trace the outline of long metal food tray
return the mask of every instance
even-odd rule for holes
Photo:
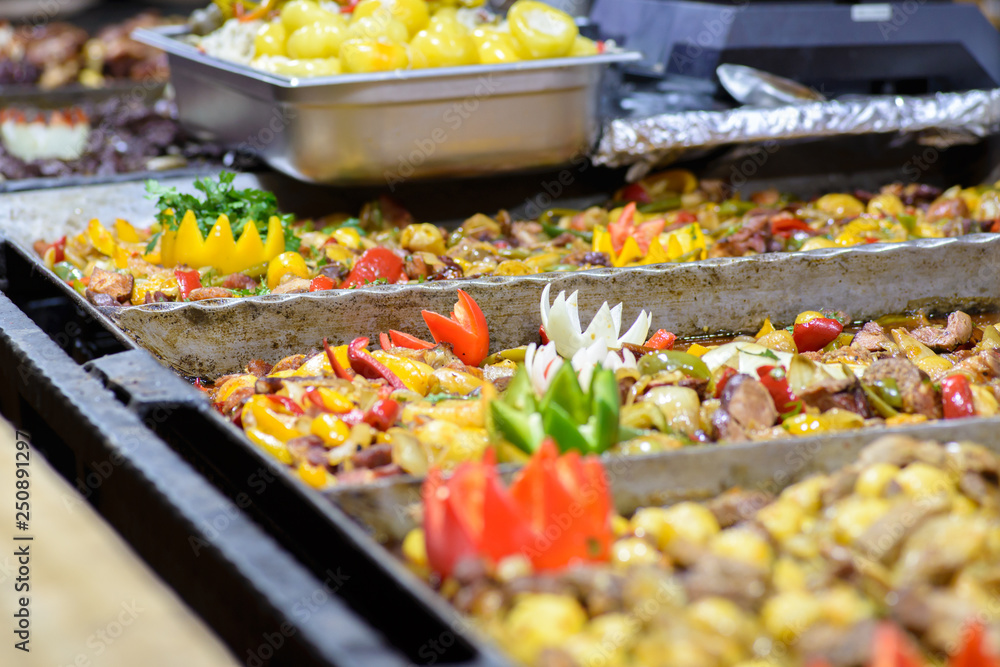
[[[858,319],[923,308],[987,308],[1000,304],[1000,236],[972,235],[955,239],[925,240],[896,244],[664,265],[652,268],[606,269],[563,274],[491,278],[410,286],[381,286],[362,291],[346,290],[320,296],[308,294],[182,304],[159,304],[114,310],[108,315],[125,333],[167,365],[185,375],[211,377],[239,371],[252,357],[274,362],[288,355],[319,347],[323,338],[344,343],[362,334],[376,340],[378,333],[403,326],[425,337],[420,310],[451,311],[459,286],[479,302],[490,324],[492,352],[535,340],[540,322],[539,299],[545,284],[552,283],[552,298],[560,290],[579,290],[581,321],[588,321],[604,301],[624,304],[622,321],[632,321],[642,308],[651,312],[654,325],[684,335],[721,331],[754,331],[768,315],[776,322],[790,323],[800,310],[817,307],[843,310]]]
[[[519,345],[534,338],[538,325],[538,300],[545,283],[553,282],[553,290],[580,290],[581,315],[590,317],[604,300],[625,303],[624,318],[634,318],[642,307],[652,312],[655,325],[686,335],[710,329],[739,331],[757,327],[766,315],[789,322],[802,307],[838,307],[861,319],[964,299],[992,302],[999,272],[1000,236],[992,234],[899,243],[642,267],[376,287],[299,295],[278,295],[188,303],[157,304],[114,309],[97,309],[45,267],[30,247],[33,240],[81,232],[92,216],[108,221],[120,216],[141,224],[152,220],[152,207],[138,182],[4,195],[0,202],[0,234],[9,239],[21,269],[11,273],[9,280],[46,280],[70,297],[77,307],[108,328],[127,348],[138,344],[150,350],[162,363],[187,376],[215,377],[240,370],[252,357],[271,361],[320,345],[321,339],[348,340],[358,335],[374,336],[390,328],[422,326],[421,308],[450,312],[458,286],[468,291],[482,304],[492,326],[492,350]],[[261,186],[261,177],[245,174],[238,176],[238,187]],[[292,198],[312,196],[313,186],[295,183]],[[165,182],[190,190],[191,182],[179,179]]]
[[[480,65],[300,79],[271,74],[207,55],[180,39],[186,35],[175,27],[135,30],[132,38],[167,52],[181,123],[201,137],[254,151],[275,169],[306,181],[331,184],[374,183],[389,185],[416,178],[462,177],[559,165],[588,152],[598,138],[601,76],[611,63],[640,60],[641,54],[629,52],[494,65]]]

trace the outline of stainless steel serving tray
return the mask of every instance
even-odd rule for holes
[[[7,194],[0,197],[0,232],[18,248],[37,276],[12,276],[10,280],[51,279],[82,308],[104,323],[121,341],[144,346],[167,366],[184,375],[214,377],[240,370],[252,357],[272,361],[319,345],[323,338],[346,341],[358,335],[374,336],[390,328],[405,328],[426,336],[419,310],[451,311],[458,286],[473,294],[490,318],[493,350],[519,345],[537,337],[539,296],[546,283],[553,282],[553,296],[559,289],[580,290],[581,315],[589,318],[604,300],[625,303],[624,317],[631,321],[642,307],[652,312],[654,325],[687,335],[709,330],[743,331],[756,328],[766,315],[786,323],[805,307],[840,308],[859,318],[934,306],[993,307],[1000,303],[1000,235],[990,234],[869,246],[642,267],[376,287],[298,295],[280,295],[99,310],[46,269],[31,247],[33,240],[80,233],[93,216],[107,222],[119,216],[141,225],[152,222],[153,207],[139,182]],[[285,179],[295,190],[279,194],[279,199],[309,199],[320,188]],[[275,187],[258,176],[243,173],[237,177],[236,187]],[[177,178],[163,183],[191,192],[191,181]]]
[[[606,456],[602,459],[609,479],[617,512],[627,517],[640,507],[667,505],[686,500],[705,500],[736,487],[772,494],[813,473],[832,471],[852,462],[863,447],[884,436],[905,436],[942,442],[973,441],[1000,452],[1000,441],[996,435],[1000,426],[1000,417],[980,419],[946,420],[896,428],[872,428],[855,431],[743,444],[702,446],[643,456]],[[324,494],[362,525],[379,542],[397,544],[416,523],[419,516],[421,479],[403,477],[378,480],[370,484],[335,487]],[[513,466],[505,466],[508,479],[514,474]]]
[[[110,311],[109,316],[124,332],[168,366],[186,375],[213,377],[239,371],[252,357],[272,361],[319,346],[323,338],[344,342],[362,334],[374,338],[392,327],[427,337],[420,313],[422,309],[451,312],[459,286],[471,294],[483,308],[491,329],[491,351],[517,346],[537,339],[540,293],[551,282],[553,299],[558,290],[578,290],[582,322],[589,320],[603,302],[624,303],[623,321],[631,322],[643,308],[651,312],[653,325],[685,336],[710,331],[754,331],[767,316],[786,325],[803,309],[819,307],[844,310],[857,319],[916,309],[1000,308],[1000,235],[974,235],[966,237],[696,262],[624,269],[603,269],[563,273],[384,286],[319,293],[138,306]]]
[[[201,137],[255,152],[275,169],[305,181],[331,184],[376,183],[390,186],[410,179],[460,177],[546,167],[569,162],[575,156],[585,155],[597,140],[600,121],[598,114],[601,77],[611,63],[639,60],[640,53],[627,52],[496,65],[481,65],[300,79],[271,74],[206,55],[181,39],[186,33],[176,27],[135,30],[133,39],[167,51],[181,123]]]

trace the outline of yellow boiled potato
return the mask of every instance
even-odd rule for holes
[[[340,53],[340,60],[344,73],[366,73],[380,71],[388,71],[407,67],[409,63],[406,45],[388,41],[355,39],[347,41],[341,44]]]
[[[307,0],[293,0],[283,6],[280,13],[280,20],[289,35],[304,26],[319,22],[335,23],[344,21],[339,14],[335,14],[324,9],[314,2]]]
[[[573,19],[568,14],[536,0],[518,0],[511,7],[508,13],[508,20],[511,32],[517,41],[532,58],[549,58],[566,56],[570,51],[578,34],[578,29]]]
[[[596,42],[585,37],[578,35],[575,39],[568,55],[571,56],[586,56],[598,54],[598,46]]]
[[[265,71],[295,77],[306,77],[333,76],[341,73],[342,69],[340,62],[337,58],[295,59],[280,57],[266,58],[254,61],[254,66]]]
[[[285,46],[287,38],[287,31],[283,23],[279,21],[272,21],[261,26],[258,30],[254,40],[254,52],[256,56],[278,56],[285,55]]]
[[[424,0],[362,0],[355,8],[353,15],[356,20],[365,17],[376,17],[384,20],[395,19],[405,25],[410,38],[428,25],[430,16],[427,4]]]
[[[287,54],[290,58],[305,59],[338,57],[340,45],[346,38],[346,28],[330,23],[315,23],[303,27],[297,30],[289,36],[286,45]]]
[[[408,41],[408,33],[405,25],[399,21],[391,18],[387,20],[383,17],[368,16],[354,19],[349,26],[347,32],[347,39],[376,40],[381,39],[402,44]]]
[[[410,42],[410,51],[412,67],[419,68],[455,66],[474,64],[478,62],[478,55],[475,43],[464,27],[456,22],[439,21],[435,18],[430,24],[429,28],[418,32]]]
[[[494,64],[508,62],[515,62],[521,60],[516,43],[512,35],[489,28],[478,28],[470,34],[476,47],[479,62],[483,64]]]

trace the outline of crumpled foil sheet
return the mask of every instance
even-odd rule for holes
[[[981,138],[1000,130],[1000,88],[923,96],[877,96],[839,101],[814,102],[770,108],[745,107],[723,111],[690,111],[661,114],[644,118],[618,119],[605,124],[600,142],[591,159],[598,165],[623,166],[640,163],[652,165],[691,149],[731,144],[802,138],[898,132],[905,133],[921,133],[924,141],[930,141],[939,147],[968,141],[970,135]]]

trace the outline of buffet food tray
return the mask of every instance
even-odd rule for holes
[[[624,303],[623,318],[634,318],[641,308],[651,309],[655,324],[685,336],[710,330],[742,331],[757,327],[766,316],[789,323],[804,306],[843,309],[857,319],[949,303],[964,297],[992,304],[1000,268],[1000,235],[988,234],[864,246],[637,267],[367,287],[362,289],[98,309],[48,269],[30,246],[34,239],[81,233],[92,216],[106,221],[121,217],[141,224],[152,220],[152,204],[143,197],[142,184],[134,182],[3,196],[0,212],[0,234],[10,240],[10,252],[25,269],[11,273],[9,280],[44,280],[53,284],[128,347],[143,346],[167,366],[184,375],[211,378],[238,371],[253,357],[272,362],[319,345],[323,338],[341,341],[364,335],[371,337],[403,323],[421,322],[420,311],[425,308],[447,313],[454,303],[455,289],[461,286],[481,304],[492,325],[492,350],[520,345],[536,336],[539,297],[545,284],[553,283],[553,292],[579,290],[582,315],[591,316],[604,301]],[[259,177],[240,174],[237,185],[257,185]],[[164,183],[189,188],[191,183],[178,180]],[[300,192],[314,187],[289,181]],[[798,285],[797,293],[789,295],[789,285]]]
[[[202,394],[139,349],[98,358],[86,367],[159,436],[234,498],[244,494],[270,532],[314,572],[337,563],[360,575],[339,593],[368,621],[379,621],[384,633],[413,660],[427,660],[431,646],[450,646],[439,662],[484,665],[504,663],[497,651],[473,632],[459,614],[381,545],[393,545],[413,523],[419,481],[402,478],[363,487],[342,486],[324,493],[308,487],[209,407]],[[934,310],[999,308],[1000,294],[994,289],[1000,276],[1000,241],[994,236],[971,237],[811,254],[777,256],[635,270],[616,276],[597,271],[580,284],[582,307],[591,311],[603,300],[624,299],[627,320],[639,306],[653,307],[654,321],[686,335],[708,330],[756,328],[766,314],[783,323],[806,307],[846,308],[853,317],[863,318],[920,307]],[[643,457],[605,458],[619,512],[628,512],[640,505],[708,497],[732,485],[773,492],[814,471],[833,469],[851,459],[864,444],[889,433],[944,440],[970,439],[994,444],[1000,418],[943,421],[906,427],[872,429],[742,445],[696,447]],[[332,298],[281,299],[281,303],[304,303],[301,316],[318,319],[326,335],[343,341],[368,329],[408,322],[416,309],[454,303],[454,283],[424,288],[387,288],[352,292]],[[500,281],[465,281],[480,301],[500,338],[497,347],[534,332],[537,322],[532,315],[542,281],[528,281],[523,298],[532,303],[530,312],[510,300],[515,291],[492,284]],[[241,322],[257,329],[226,329],[226,337],[249,345],[259,338],[272,350],[271,359],[302,350],[290,336],[304,320],[289,320],[278,326],[247,318]],[[249,301],[199,308],[202,328],[185,334],[193,342],[214,327],[217,315]],[[216,364],[222,353],[206,346],[198,351]],[[262,494],[258,488],[261,470],[274,479]],[[9,272],[14,266],[8,258],[8,282],[22,279]],[[382,595],[370,595],[375,584]]]
[[[186,33],[176,27],[135,30],[132,38],[167,51],[181,123],[200,137],[253,151],[274,168],[302,180],[321,183],[378,183],[390,185],[417,178],[463,177],[560,165],[588,152],[598,138],[601,77],[612,63],[639,60],[641,54],[629,52],[494,65],[481,65],[296,79],[272,74],[206,55],[181,39]]]
[[[974,310],[1000,306],[1000,236],[979,234],[953,239],[922,240],[845,249],[833,249],[622,269],[601,269],[566,273],[555,277],[541,274],[331,291],[324,294],[268,295],[257,298],[145,305],[108,311],[107,316],[129,337],[180,374],[212,378],[240,371],[253,357],[274,363],[288,355],[319,347],[323,338],[344,343],[359,335],[377,339],[379,333],[405,325],[421,327],[413,332],[422,336],[421,309],[447,313],[454,304],[456,287],[465,290],[481,305],[491,329],[490,351],[519,346],[537,338],[540,294],[547,283],[553,292],[579,290],[580,318],[586,322],[604,302],[624,304],[622,321],[632,321],[645,307],[657,328],[665,328],[681,336],[723,331],[755,331],[766,317],[788,325],[802,309],[817,307],[844,311],[857,320],[919,309],[969,308]]]

